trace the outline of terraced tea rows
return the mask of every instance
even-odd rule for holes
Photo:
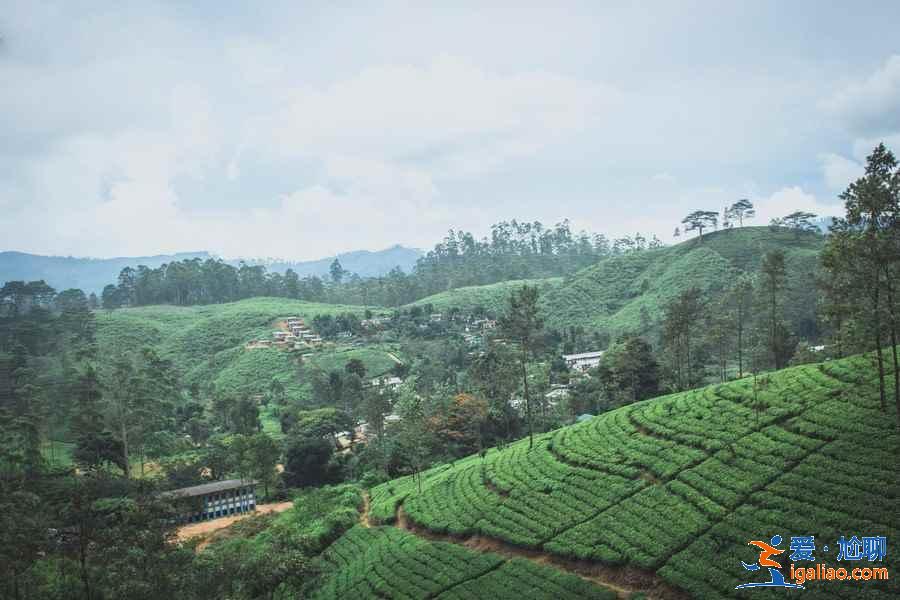
[[[900,532],[900,490],[898,460],[900,445],[893,408],[881,412],[869,357],[856,358],[794,368],[756,379],[751,378],[634,404],[582,423],[537,437],[531,451],[526,441],[430,471],[423,476],[422,491],[411,477],[390,482],[372,490],[372,518],[389,523],[401,502],[407,517],[421,528],[460,536],[479,535],[564,558],[579,559],[656,573],[668,583],[701,598],[735,597],[734,586],[749,578],[739,563],[756,558],[745,542],[780,535],[815,535],[820,544],[833,546],[841,535],[885,536],[894,540]],[[846,597],[848,588],[872,598],[898,597],[900,588],[892,581],[808,586],[809,597]],[[881,566],[892,566],[891,554]],[[836,554],[821,557],[833,563]]]
[[[475,597],[517,600],[523,598],[612,600],[616,596],[611,592],[571,575],[521,559],[508,559],[496,554],[472,551],[456,544],[428,541],[394,527],[366,528],[357,525],[334,543],[320,558],[325,573],[335,573],[325,579],[312,597],[321,599],[344,598],[394,598],[400,600],[434,598],[450,600],[470,599]]]

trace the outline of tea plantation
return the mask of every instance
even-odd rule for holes
[[[322,600],[337,598],[374,598],[464,600],[475,598],[490,598],[499,600],[528,598],[613,600],[616,594],[574,576],[521,559],[507,559],[497,554],[476,552],[448,542],[432,542],[402,530],[390,527],[366,528],[359,525],[348,531],[321,556],[323,571],[335,573],[326,578],[313,597]]]
[[[372,489],[371,520],[392,523],[400,506],[411,523],[434,533],[465,537],[479,535],[561,559],[643,574],[649,598],[664,589],[696,598],[783,598],[787,590],[734,590],[738,584],[766,580],[765,575],[745,571],[740,562],[754,563],[759,553],[746,542],[781,535],[786,549],[792,536],[815,536],[817,561],[832,567],[888,567],[893,578],[887,581],[807,581],[803,598],[900,598],[896,575],[900,521],[900,441],[891,388],[886,411],[881,411],[871,357],[860,357],[792,368],[772,374],[643,401],[537,437],[531,450],[526,440],[426,472],[420,485],[411,477],[391,481]],[[354,562],[331,583],[353,589],[393,590],[384,597],[433,597],[433,593],[399,592],[395,581],[377,579],[377,559],[367,555],[364,564],[375,565],[371,573]],[[837,563],[839,537],[885,536],[889,544],[884,562]],[[489,570],[490,558],[467,563],[457,549],[446,549],[446,560],[436,564],[454,565],[447,586],[453,585],[455,568],[468,574]],[[401,532],[353,534],[375,536],[395,552],[406,553],[406,544],[418,544]],[[788,565],[789,550],[777,559]],[[424,557],[427,545],[411,554]],[[498,578],[506,567],[492,572]]]

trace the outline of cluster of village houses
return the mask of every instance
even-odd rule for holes
[[[302,319],[298,317],[289,317],[284,320],[285,328],[273,331],[271,340],[257,340],[252,342],[247,345],[247,349],[275,347],[285,349],[293,348],[300,349],[304,347],[317,346],[323,343],[322,338],[307,327]]]

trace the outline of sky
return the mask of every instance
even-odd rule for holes
[[[403,245],[428,249],[452,228],[484,235],[497,220],[571,221],[574,227],[614,236],[643,232],[668,241],[682,217],[694,209],[718,210],[744,196],[757,204],[757,225],[799,209],[826,216],[842,213],[838,194],[861,173],[866,156],[880,140],[900,153],[900,3],[890,2],[504,2],[119,2],[97,3],[0,0],[0,250],[101,257],[207,250],[226,257],[318,258],[345,251]]]

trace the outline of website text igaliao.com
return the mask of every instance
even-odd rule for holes
[[[885,567],[861,567],[847,568],[843,567],[833,568],[820,563],[812,567],[796,566],[791,562],[789,578],[801,586],[806,582],[815,581],[854,581],[889,580],[889,569]]]

